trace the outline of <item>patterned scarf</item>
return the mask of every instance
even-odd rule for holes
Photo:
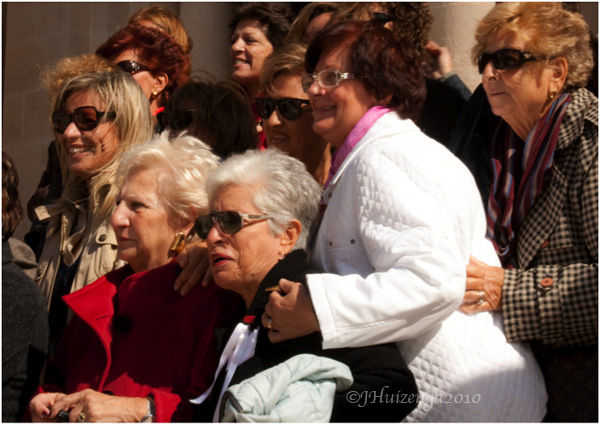
[[[487,205],[487,232],[492,241],[504,267],[514,269],[517,265],[516,248],[519,229],[543,188],[545,177],[552,164],[561,123],[572,97],[571,93],[565,93],[556,99],[545,114],[531,131],[524,144],[506,123],[502,123],[492,143],[490,156],[494,176]]]

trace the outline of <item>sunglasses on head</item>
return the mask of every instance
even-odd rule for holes
[[[391,16],[385,13],[381,12],[373,12],[373,19],[382,24],[386,24],[386,23],[394,21],[395,19]]]
[[[309,101],[304,99],[290,98],[275,99],[263,97],[255,99],[259,116],[264,119],[268,119],[274,111],[277,108],[282,117],[289,120],[295,120],[299,118],[301,114],[303,104],[309,104]]]
[[[218,223],[221,229],[225,234],[232,235],[240,231],[243,227],[244,223],[253,220],[260,220],[270,218],[270,215],[254,215],[231,211],[213,211],[209,214],[198,218],[195,222],[194,228],[199,237],[205,240],[215,223]]]
[[[484,72],[486,65],[491,61],[494,66],[497,70],[509,70],[516,69],[522,66],[525,62],[532,61],[542,60],[547,58],[540,56],[536,57],[532,53],[514,49],[502,49],[492,53],[483,53],[478,59],[478,68],[480,75]]]
[[[139,72],[145,71],[149,71],[149,68],[147,66],[136,61],[130,60],[124,60],[120,62],[116,64],[116,65],[124,71],[133,75]]]
[[[52,118],[52,123],[58,134],[63,134],[72,121],[80,131],[90,131],[96,128],[99,124],[101,120],[105,115],[107,120],[111,120],[117,117],[115,112],[100,112],[91,106],[84,106],[75,109],[72,113],[68,113],[64,110],[58,110],[53,113]]]

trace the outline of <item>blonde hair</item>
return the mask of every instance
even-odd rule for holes
[[[52,66],[42,71],[40,78],[43,86],[47,92],[51,102],[56,101],[56,96],[63,85],[72,78],[90,73],[98,72],[115,71],[119,69],[107,59],[95,54],[84,54],[78,56],[70,57],[66,57],[59,60]],[[55,110],[55,105],[51,104],[51,111]]]
[[[475,34],[476,43],[472,51],[472,59],[475,64],[479,57],[485,50],[489,41],[493,38],[518,34],[525,39],[529,51],[535,55],[549,58],[554,57],[564,57],[568,63],[568,72],[563,90],[573,90],[585,86],[591,74],[593,66],[593,56],[590,44],[589,29],[581,15],[568,11],[562,7],[561,3],[521,2],[523,3],[502,3],[497,5],[480,21]]]
[[[63,109],[68,98],[76,92],[89,91],[96,93],[105,104],[105,111],[115,112],[115,117],[110,124],[116,127],[119,140],[116,154],[106,162],[95,175],[87,179],[83,179],[70,173],[66,162],[66,154],[62,145],[58,144],[63,176],[64,192],[67,197],[77,196],[76,192],[85,184],[89,190],[91,210],[95,221],[101,222],[112,214],[118,190],[113,184],[119,157],[131,146],[147,140],[152,136],[153,126],[149,103],[140,87],[130,74],[120,71],[98,72],[78,76],[68,80],[56,94],[52,104],[57,106],[53,110]],[[107,122],[106,115],[100,120],[100,124]]]
[[[130,17],[128,24],[138,23],[145,21],[151,23],[154,27],[172,36],[180,46],[184,54],[189,56],[193,47],[193,43],[179,17],[175,13],[163,6],[148,6],[137,11]]]
[[[306,46],[302,44],[294,43],[284,46],[280,49],[272,53],[265,61],[262,72],[261,85],[262,90],[268,95],[275,91],[273,84],[276,79],[282,75],[293,75],[302,76],[306,73],[305,60]]]

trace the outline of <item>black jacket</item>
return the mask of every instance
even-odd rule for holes
[[[331,422],[399,422],[417,406],[418,392],[414,378],[394,343],[369,347],[322,350],[322,337],[319,332],[303,337],[274,344],[268,338],[268,330],[261,326],[261,317],[270,294],[265,289],[279,284],[281,277],[295,282],[306,283],[306,275],[323,272],[306,261],[306,252],[302,250],[295,250],[271,269],[261,284],[248,310],[240,317],[239,321],[248,316],[256,317],[253,326],[260,326],[255,355],[237,368],[230,385],[238,384],[262,371],[277,365],[299,354],[311,354],[331,358],[347,365],[351,370],[354,380],[353,385],[345,391],[336,393]],[[224,346],[238,323],[236,321],[225,333]],[[217,400],[213,400],[205,414],[212,414]],[[213,389],[213,394],[219,394],[221,386],[219,381]],[[203,420],[211,420],[204,416]]]
[[[21,421],[24,412],[38,384],[48,347],[48,321],[46,307],[40,291],[34,283],[12,260],[12,254],[7,241],[2,241],[2,385],[2,422]]]

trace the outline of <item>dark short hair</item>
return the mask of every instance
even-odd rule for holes
[[[233,32],[241,20],[248,19],[258,21],[261,26],[266,27],[265,35],[275,50],[282,46],[290,29],[292,17],[290,13],[287,12],[285,8],[268,3],[251,3],[239,8],[229,25],[230,30]]]
[[[150,69],[153,75],[163,71],[168,76],[169,82],[161,94],[158,101],[158,106],[164,106],[171,93],[178,87],[182,85],[189,79],[191,72],[191,67],[189,59],[175,39],[168,34],[153,27],[147,27],[137,24],[129,24],[113,35],[97,49],[95,53],[109,60],[127,50],[132,49],[135,53]]]
[[[12,236],[23,216],[23,209],[19,200],[18,187],[19,180],[17,170],[14,162],[10,156],[3,151],[2,154],[2,236],[3,240],[7,240]]]
[[[214,153],[223,159],[235,153],[241,153],[258,145],[258,136],[256,130],[256,124],[249,100],[239,85],[231,81],[210,82],[193,79],[176,90],[171,97],[165,109],[165,126],[172,126],[174,121],[181,118],[185,111],[189,111],[195,124],[192,131],[188,130],[188,133],[209,145]]]
[[[350,56],[351,70],[338,70],[342,72],[350,71],[355,75],[360,77],[368,93],[374,96],[377,100],[382,101],[391,95],[391,99],[387,102],[380,104],[395,110],[403,118],[417,120],[419,116],[426,94],[426,90],[422,68],[415,59],[416,52],[414,47],[398,38],[389,30],[377,22],[369,21],[348,20],[340,22],[324,30],[315,37],[308,47],[306,55],[306,70],[310,73],[314,72],[316,66],[323,52],[332,48],[344,47]]]

